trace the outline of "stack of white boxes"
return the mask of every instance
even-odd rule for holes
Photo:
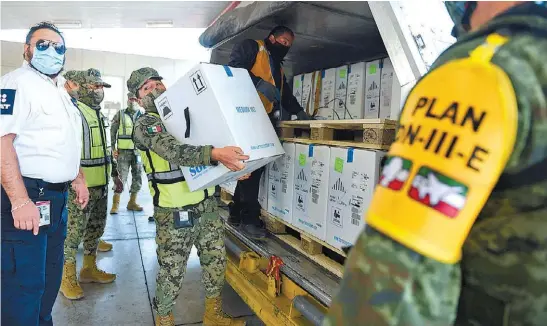
[[[263,210],[267,210],[268,208],[268,184],[269,178],[268,173],[269,165],[267,165],[264,169],[264,171],[261,176],[259,183],[258,201]]]
[[[311,106],[311,102],[313,86],[314,73],[306,73],[303,78],[302,87],[302,107],[306,112],[310,113],[309,110]]]
[[[295,97],[298,103],[302,106],[302,80],[303,76],[301,75],[295,75],[293,79],[293,94]]]
[[[326,222],[330,153],[330,148],[326,146],[321,146],[296,144],[294,162],[294,186],[293,220],[292,224],[321,240],[325,240],[326,236]]]
[[[295,147],[295,143],[283,143],[283,147],[285,151],[285,155],[284,155],[273,162],[268,166],[267,197],[267,211],[271,214],[289,223],[292,223],[293,217],[293,210],[292,205],[293,201],[294,179],[294,167]]]
[[[374,188],[379,179],[380,160],[384,157],[384,152],[347,148],[336,148],[332,147],[331,151],[329,179],[329,192],[327,226],[326,242],[339,249],[352,245],[365,225],[364,215],[368,208],[373,195]]]
[[[333,116],[333,120],[343,119],[346,114],[346,103],[348,80],[348,66],[345,65],[340,67],[336,68],[335,85],[335,99],[336,97],[334,109],[335,112]]]
[[[348,71],[348,84],[346,102],[346,106],[347,110],[344,115],[344,119],[362,119],[364,114],[363,110],[365,99],[365,69],[366,65],[365,62],[361,62],[350,65]]]
[[[334,116],[333,112],[335,105],[336,100],[334,100],[336,92],[335,93],[336,77],[336,68],[329,69],[322,70],[322,83],[320,109],[318,113],[318,116],[325,119],[332,120]]]

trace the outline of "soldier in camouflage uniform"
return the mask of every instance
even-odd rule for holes
[[[132,179],[130,190],[130,199],[127,205],[127,209],[133,211],[141,211],[144,209],[136,203],[136,197],[142,186],[142,182],[140,156],[138,152],[134,147],[132,139],[132,125],[140,113],[138,110],[135,96],[128,92],[128,97],[127,108],[121,110],[116,113],[111,122],[110,132],[111,134],[111,147],[113,152],[113,156],[117,163],[118,171],[112,171],[120,174],[121,180],[125,186],[130,168],[131,170]],[[115,192],[113,199],[113,203],[110,214],[117,214],[120,197],[120,193]]]
[[[370,226],[361,234],[348,257],[340,291],[333,301],[323,325],[409,325],[414,326],[437,325],[510,326],[547,324],[547,163],[547,64],[545,58],[547,51],[547,9],[541,4],[530,2],[446,2],[447,8],[456,25],[454,31],[461,34],[457,42],[440,56],[428,74],[418,84],[425,82],[429,76],[457,59],[466,57],[493,33],[507,36],[507,42],[496,49],[491,61],[509,76],[516,96],[518,111],[518,122],[515,144],[499,180],[494,179],[495,186],[472,227],[461,249],[462,257],[460,263],[446,264],[422,255],[395,241]],[[452,230],[438,230],[450,238]]]
[[[112,249],[112,245],[99,239],[105,230],[107,211],[108,177],[111,159],[106,138],[108,123],[107,119],[100,112],[100,104],[104,97],[103,87],[109,88],[111,86],[103,81],[98,70],[92,68],[86,71],[70,71],[65,74],[65,78],[73,84],[78,86],[78,91],[70,90],[71,95],[78,97],[77,105],[82,115],[84,132],[83,137],[82,167],[90,195],[89,204],[82,210],[74,201],[76,195],[73,191],[69,191],[67,237],[65,241],[64,256],[65,254],[63,277],[60,292],[69,299],[74,300],[84,297],[83,291],[76,277],[76,254],[79,245],[83,238],[84,256],[84,261],[79,280],[81,282],[109,283],[115,281],[116,275],[107,273],[97,268],[96,263],[96,251],[108,251]],[[121,187],[121,182],[117,176],[116,185]],[[86,157],[86,155],[93,155],[91,151],[98,157]],[[102,146],[96,146],[98,141]],[[99,136],[93,132],[100,132]],[[86,162],[93,161],[91,165]]]
[[[224,283],[226,259],[223,222],[218,213],[217,199],[213,196],[214,188],[203,191],[190,192],[182,174],[180,166],[194,166],[223,164],[231,170],[241,170],[244,166],[241,161],[249,158],[237,147],[214,148],[210,146],[193,146],[181,143],[166,131],[153,100],[166,90],[157,71],[151,68],[142,68],[133,72],[127,82],[129,92],[135,94],[140,104],[147,112],[135,122],[133,137],[136,146],[140,151],[154,201],[154,217],[156,225],[156,236],[158,263],[160,267],[157,277],[157,287],[153,305],[156,315],[156,325],[174,325],[173,306],[180,291],[189,255],[194,244],[197,248],[203,270],[202,277],[206,293],[204,325],[245,325],[244,321],[233,319],[222,311],[220,294]]]

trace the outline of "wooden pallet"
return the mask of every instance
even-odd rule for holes
[[[279,125],[281,140],[286,141],[294,142],[319,144],[331,146],[350,147],[381,150],[387,150],[395,139],[396,129],[396,122],[393,120],[381,119],[361,119],[357,120],[319,120],[297,121],[282,121]]]
[[[261,213],[267,229],[275,236],[282,241],[306,256],[310,259],[328,270],[339,277],[343,276],[343,262],[345,261],[346,255],[343,251],[338,249],[279,218],[276,217],[262,209]]]
[[[233,194],[226,189],[221,187],[220,195],[220,199],[223,203],[228,204],[232,202],[233,200]]]

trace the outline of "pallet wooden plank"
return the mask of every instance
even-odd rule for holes
[[[282,141],[306,144],[313,144],[330,146],[339,147],[349,147],[366,149],[379,150],[389,150],[390,145],[382,145],[372,144],[355,141],[348,141],[326,140],[316,140],[301,138],[280,138]]]
[[[348,120],[306,120],[284,121],[280,122],[279,125],[281,127],[285,127],[302,128],[307,126],[309,127],[318,125],[319,126],[326,126],[330,128],[337,129],[344,129],[348,126],[360,125],[367,124],[376,124],[395,125],[398,123],[394,120],[384,119],[352,119]]]

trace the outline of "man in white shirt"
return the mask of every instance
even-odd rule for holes
[[[15,326],[53,325],[51,313],[60,285],[63,265],[63,250],[66,233],[67,213],[66,206],[68,186],[75,190],[77,203],[85,208],[89,195],[83,175],[79,169],[82,131],[80,114],[64,88],[64,79],[60,76],[65,60],[65,49],[64,40],[60,32],[53,24],[43,22],[31,28],[25,41],[23,66],[1,78],[0,128],[1,146],[1,273],[1,324]]]

